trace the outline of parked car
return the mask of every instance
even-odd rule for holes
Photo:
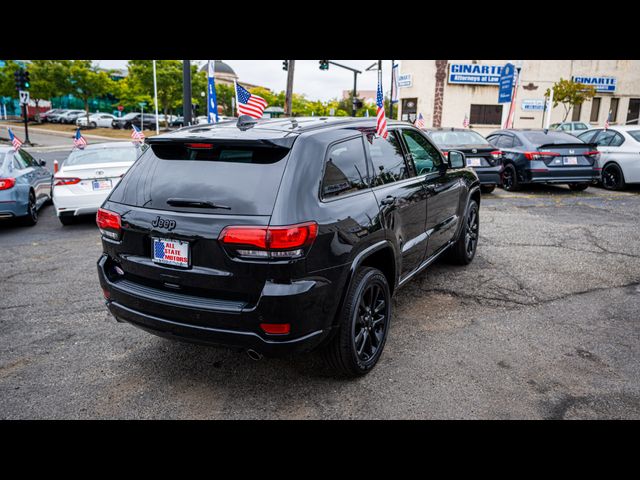
[[[57,117],[58,119],[58,123],[69,124],[75,124],[76,120],[81,116],[86,116],[86,111],[82,110],[68,110]]]
[[[566,132],[571,134],[576,135],[589,129],[589,126],[583,122],[575,121],[569,122],[563,122],[551,124],[550,127],[551,130],[557,130]]]
[[[97,113],[90,115],[88,123],[87,124],[87,120],[86,115],[82,115],[76,119],[76,125],[80,127],[86,127],[95,128],[99,127],[110,128],[112,125],[113,120],[117,118],[114,115],[106,113]]]
[[[59,109],[58,112],[52,113],[47,115],[47,121],[51,123],[60,123],[60,118],[68,112],[71,110],[65,109]]]
[[[491,193],[497,185],[501,185],[502,159],[502,152],[494,147],[481,135],[473,130],[456,128],[423,129],[444,154],[453,149],[463,152],[466,157],[467,166],[472,167],[478,176],[481,184],[481,192],[486,193]]]
[[[142,114],[138,112],[132,112],[120,118],[115,117],[112,122],[112,127],[118,129],[131,129],[133,125],[142,129],[155,129],[156,119],[155,114]]]
[[[601,182],[603,187],[610,190],[621,190],[629,183],[640,183],[640,126],[636,125],[614,126],[605,129],[593,129],[579,135],[578,138],[586,143],[595,144],[600,153],[599,164],[601,171]]]
[[[53,198],[56,214],[63,225],[69,225],[73,223],[78,215],[95,213],[113,188],[136,160],[138,153],[138,148],[131,142],[107,142],[109,143],[90,144],[81,149],[74,149],[62,165],[59,171],[55,174],[53,184]]]
[[[37,117],[37,121],[41,123],[50,121],[49,118],[50,116],[60,114],[64,112],[66,110],[62,109],[51,109],[47,111],[42,113],[40,113]]]
[[[21,148],[16,153],[12,146],[1,145],[0,150],[0,219],[18,218],[23,225],[30,226],[35,225],[38,220],[38,210],[47,202],[51,200],[52,175],[47,168],[44,160],[37,160],[25,150]]]
[[[184,129],[146,139],[150,146],[112,192],[96,215],[104,251],[98,262],[99,277],[108,309],[117,319],[169,338],[238,347],[254,358],[322,347],[326,360],[340,373],[352,376],[367,374],[380,358],[391,322],[391,295],[445,252],[454,263],[469,264],[474,258],[478,238],[480,194],[478,176],[464,165],[464,154],[451,150],[446,159],[423,132],[404,122],[388,120],[389,138],[376,136],[376,118],[317,117],[255,121],[244,115],[239,120],[191,130]]]
[[[502,187],[509,192],[519,190],[524,184],[537,183],[546,183],[567,184],[571,190],[578,191],[586,189],[599,175],[597,160],[599,154],[594,145],[587,144],[573,135],[560,131],[536,129],[509,129],[494,131],[487,137],[488,141],[503,152]]]
[[[182,116],[177,116],[175,119],[170,122],[169,123],[169,127],[183,127],[184,125],[184,117]]]

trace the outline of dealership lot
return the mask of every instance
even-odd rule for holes
[[[0,224],[0,263],[4,267],[0,285],[0,418],[640,418],[640,250],[639,233],[640,189],[612,193],[595,187],[575,194],[564,187],[542,186],[515,193],[498,190],[482,199],[479,251],[473,263],[464,269],[438,262],[397,294],[394,304],[395,314],[385,352],[377,368],[360,380],[335,380],[316,355],[254,362],[242,353],[168,341],[148,334],[126,324],[117,324],[104,308],[95,265],[102,248],[93,219],[70,227],[61,227],[49,205],[41,211],[39,224],[32,229]]]

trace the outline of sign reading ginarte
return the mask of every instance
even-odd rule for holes
[[[601,77],[579,76],[574,76],[573,81],[587,85],[591,85],[596,87],[596,92],[615,92],[616,88],[617,82],[615,77]]]
[[[504,66],[498,65],[461,64],[452,63],[449,67],[449,75],[448,82],[456,84],[470,84],[493,85],[499,85],[502,70]]]

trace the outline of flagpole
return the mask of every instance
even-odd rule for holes
[[[156,126],[156,133],[158,136],[159,132],[159,128],[158,109],[157,83],[156,68],[156,60],[153,60],[153,69],[154,91],[154,102],[155,106]]]
[[[393,99],[394,77],[394,60],[391,60],[391,74],[390,91],[389,112],[389,118],[393,120]]]
[[[235,104],[234,113],[236,113],[238,108],[238,94],[237,85],[237,81],[238,80],[234,79],[234,84],[235,100]]]

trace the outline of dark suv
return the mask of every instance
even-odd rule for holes
[[[155,129],[156,122],[156,118],[154,114],[144,114],[132,112],[122,117],[116,118],[112,121],[112,127],[116,129],[131,129],[133,124],[134,125],[139,128],[149,129],[147,130]]]
[[[97,215],[104,251],[98,262],[99,277],[109,311],[120,321],[129,322],[150,332],[172,338],[236,347],[247,351],[253,358],[321,348],[332,367],[348,375],[363,375],[375,365],[383,349],[391,316],[391,295],[445,251],[454,263],[469,264],[475,255],[478,236],[480,191],[476,173],[464,167],[464,154],[451,150],[446,160],[423,132],[406,123],[390,121],[388,139],[375,135],[376,119],[302,118],[253,121],[244,116],[236,122],[191,127],[147,139],[149,146],[107,198]]]

